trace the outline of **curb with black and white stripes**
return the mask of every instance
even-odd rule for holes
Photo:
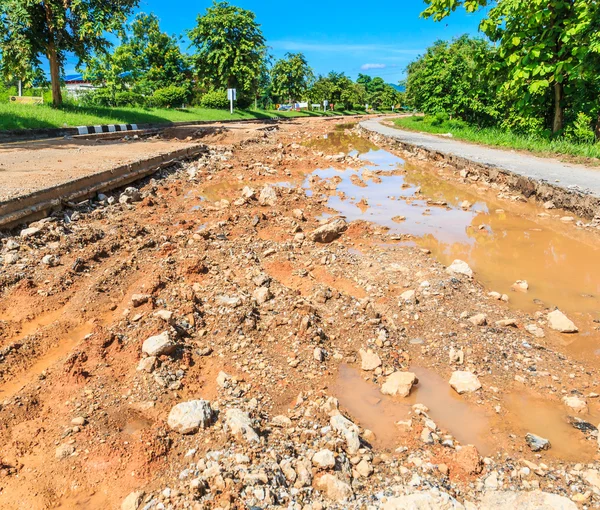
[[[137,124],[117,124],[115,125],[108,125],[86,126],[81,126],[77,127],[78,133],[80,135],[84,135],[104,133],[118,132],[136,130],[138,129]]]

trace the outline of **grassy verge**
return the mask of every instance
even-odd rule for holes
[[[184,110],[148,108],[137,107],[133,108],[98,108],[67,105],[57,109],[49,105],[32,105],[9,103],[0,103],[0,130],[71,127],[86,125],[113,124],[127,124],[162,123],[184,121],[210,121],[279,118],[317,116],[338,116],[365,113],[358,111],[315,112],[284,112],[257,110],[237,110],[232,116],[229,111],[198,108],[191,108]]]
[[[573,160],[579,160],[600,165],[600,161],[593,161],[600,158],[600,144],[578,144],[562,139],[550,139],[542,137],[522,135],[496,128],[479,128],[449,121],[445,121],[437,125],[432,125],[427,117],[412,116],[395,119],[394,123],[398,128],[434,134],[444,134],[451,133],[455,139],[491,146],[527,151],[543,156],[558,156],[562,159]]]

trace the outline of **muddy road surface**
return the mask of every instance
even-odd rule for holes
[[[592,508],[600,506],[600,457],[598,452],[600,339],[599,222],[581,220],[454,171],[375,144],[349,123],[300,120],[262,129],[221,131],[203,139],[210,150],[200,159],[163,170],[135,186],[87,201],[0,238],[0,507],[8,509],[79,509],[414,508]]]

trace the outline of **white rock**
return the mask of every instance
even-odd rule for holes
[[[250,199],[254,198],[256,194],[255,190],[247,186],[245,186],[242,191],[242,196],[245,198]]]
[[[386,381],[381,388],[381,393],[394,396],[407,397],[410,393],[413,386],[419,382],[415,374],[411,372],[395,372],[387,377]]]
[[[248,442],[259,442],[259,437],[253,427],[253,422],[248,413],[236,408],[232,408],[227,410],[225,414],[225,422],[226,428],[232,435],[244,438]]]
[[[340,480],[335,476],[331,474],[325,474],[315,481],[316,488],[324,493],[329,499],[339,502],[344,502],[348,500],[352,497],[353,493],[350,485]]]
[[[400,304],[414,304],[417,302],[415,290],[408,290],[401,294],[400,299]]]
[[[154,370],[156,362],[156,357],[154,356],[150,356],[143,358],[140,360],[136,369],[137,371],[141,371],[150,373]]]
[[[167,422],[171,429],[182,434],[189,434],[197,432],[200,428],[205,429],[211,424],[213,417],[213,412],[209,402],[204,400],[192,400],[194,401],[183,402],[173,407],[169,414]]]
[[[453,275],[463,275],[469,277],[473,277],[473,272],[467,263],[461,260],[457,259],[446,269],[446,273]]]
[[[454,371],[449,382],[451,386],[457,393],[462,394],[468,392],[473,392],[478,390],[482,387],[476,375],[470,372],[466,371]]]
[[[424,491],[404,496],[393,498],[388,498],[387,502],[382,505],[381,510],[464,510],[464,506],[456,500],[447,494],[434,489]]]
[[[266,185],[262,189],[258,199],[260,204],[264,206],[268,205],[273,207],[277,201],[277,195],[273,187]]]
[[[49,266],[50,267],[54,267],[60,264],[60,260],[57,256],[53,255],[47,255],[42,258],[42,263]]]
[[[334,430],[344,437],[346,441],[348,453],[353,454],[357,453],[360,448],[359,428],[349,420],[340,414],[331,417],[330,422],[331,425]]]
[[[75,448],[73,445],[69,444],[63,444],[59,446],[58,446],[55,451],[55,458],[61,460],[66,458],[69,457],[75,453]]]
[[[174,343],[170,339],[168,331],[166,331],[158,335],[150,337],[143,343],[142,347],[142,351],[150,356],[158,356],[171,353],[176,347]]]
[[[172,311],[164,310],[165,309],[154,312],[154,316],[159,318],[167,322],[171,321],[173,317],[173,313]]]
[[[136,294],[132,295],[131,300],[133,307],[138,307],[148,302],[151,296],[147,294]]]
[[[586,401],[576,396],[567,396],[563,398],[564,404],[571,409],[577,413],[588,413],[588,407]]]
[[[122,501],[121,506],[121,510],[137,510],[142,503],[143,498],[145,494],[143,491],[135,491],[137,492],[132,492]]]
[[[360,461],[356,467],[356,471],[364,478],[368,478],[373,472],[374,471],[372,466],[368,460],[364,459]]]
[[[327,449],[323,449],[318,452],[313,456],[312,461],[313,465],[321,469],[327,469],[335,467],[335,456],[333,452]]]
[[[361,358],[361,366],[362,370],[368,371],[372,371],[381,366],[382,362],[379,356],[371,349],[365,350],[361,348],[359,351],[359,354]]]
[[[491,491],[484,494],[477,506],[478,510],[499,510],[503,509],[524,510],[577,510],[577,505],[565,497],[553,494],[538,491],[524,492],[500,491]]]
[[[525,280],[518,280],[512,285],[512,289],[518,292],[528,292],[529,286],[527,281]]]
[[[486,324],[487,322],[487,316],[484,314],[478,314],[469,318],[468,321],[472,323],[473,325],[478,326],[482,326]]]
[[[535,337],[538,338],[544,338],[545,334],[542,328],[541,328],[535,324],[529,324],[525,326],[526,330]]]
[[[260,305],[265,303],[271,299],[273,297],[268,287],[260,287],[256,289],[255,289],[253,293],[253,297],[256,302]]]
[[[574,333],[578,332],[578,329],[572,321],[565,316],[560,310],[556,310],[548,314],[547,318],[549,327],[554,330],[558,331],[562,333]]]
[[[37,235],[40,231],[41,233],[41,229],[35,227],[32,227],[21,230],[20,235],[20,237],[24,239]]]

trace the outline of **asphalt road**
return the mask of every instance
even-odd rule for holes
[[[361,127],[373,132],[395,138],[403,142],[427,149],[468,159],[474,162],[493,166],[506,170],[540,181],[545,181],[565,188],[591,192],[594,195],[600,197],[600,167],[596,168],[573,164],[564,163],[554,159],[537,157],[513,151],[489,148],[438,136],[402,130],[381,124],[379,119],[370,119],[360,123]]]

